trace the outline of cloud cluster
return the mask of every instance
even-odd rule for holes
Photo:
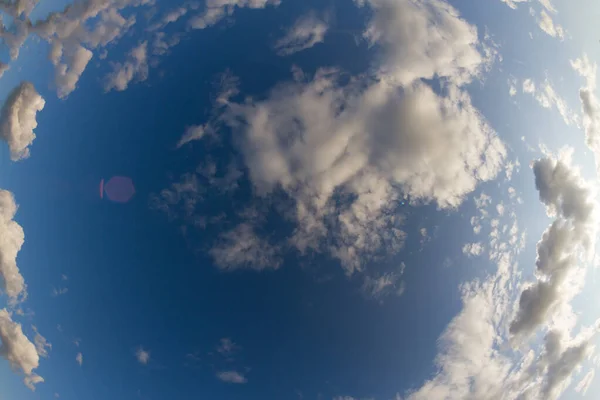
[[[464,254],[470,257],[478,256],[482,254],[484,250],[484,246],[480,242],[477,242],[473,243],[468,243],[463,246],[462,250],[463,254]]]
[[[113,63],[113,71],[105,76],[104,90],[107,92],[113,90],[124,91],[133,80],[142,81],[146,80],[148,76],[148,56],[147,41],[144,41],[134,48],[128,53],[127,61],[123,63]]]
[[[30,82],[23,82],[10,92],[0,111],[0,138],[7,142],[11,155],[11,159],[14,161],[29,157],[29,147],[33,142],[36,136],[34,130],[37,126],[36,114],[45,107],[45,101],[37,92],[34,87]]]
[[[525,289],[520,296],[518,312],[510,327],[510,332],[517,336],[528,336],[545,320],[558,305],[565,302],[574,295],[572,285],[568,284],[571,274],[578,271],[578,261],[588,259],[594,250],[598,225],[596,205],[592,189],[580,176],[577,170],[570,168],[568,154],[562,159],[543,158],[533,164],[536,185],[542,203],[546,205],[549,215],[556,216],[555,221],[547,228],[537,246],[536,272],[537,278],[536,282]]]
[[[43,382],[43,378],[36,374],[34,371],[39,365],[39,355],[35,344],[28,339],[23,332],[20,324],[13,321],[9,312],[5,309],[0,309],[0,356],[8,360],[12,369],[16,371],[21,371],[24,375],[24,381],[29,388],[34,390],[35,384]]]
[[[125,34],[136,22],[135,16],[126,18],[120,13],[124,9],[130,7],[137,7],[149,4],[151,0],[86,0],[66,6],[63,11],[52,13],[45,19],[32,22],[28,16],[28,12],[22,12],[23,16],[13,20],[14,29],[7,29],[3,24],[0,28],[0,38],[9,49],[11,58],[16,59],[23,44],[30,35],[35,35],[50,44],[49,58],[55,67],[55,82],[58,96],[63,98],[69,95],[76,87],[77,83],[93,55],[92,50],[99,48],[104,48]],[[15,13],[24,10],[30,11],[34,7],[17,6]]]
[[[496,263],[497,271],[482,282],[475,280],[463,285],[463,309],[449,324],[439,340],[440,350],[435,360],[439,370],[418,389],[410,391],[405,395],[408,400],[479,399],[557,399],[568,385],[572,374],[592,350],[591,341],[598,329],[598,322],[590,329],[583,329],[574,339],[566,332],[556,327],[547,332],[544,345],[534,350],[526,348],[511,349],[511,321],[516,288],[520,287],[516,258],[524,246],[514,244],[515,231],[515,221],[504,224],[487,218],[483,220],[496,234],[490,236],[490,259]],[[542,179],[546,184],[540,199],[547,205],[551,203],[550,199],[562,198],[563,193],[559,187],[564,187],[565,180],[574,180],[574,188],[581,187],[582,182],[570,171],[562,171],[563,178],[552,181]],[[557,201],[558,207],[570,215],[576,214],[583,218],[587,211],[575,211],[580,205],[585,210],[589,206],[587,202],[579,203],[574,199],[582,196],[575,195],[570,199]],[[506,214],[514,217],[514,201],[507,206]],[[482,208],[490,205],[485,201],[477,201]]]
[[[278,85],[262,100],[249,99],[233,102],[230,95],[220,96],[216,106],[219,111],[208,123],[191,128],[180,141],[180,145],[203,136],[206,130],[215,132],[224,127],[234,131],[235,144],[243,158],[254,192],[259,198],[285,202],[283,216],[295,224],[295,230],[282,244],[296,249],[301,256],[312,252],[325,253],[339,260],[348,275],[363,270],[366,263],[394,253],[403,247],[407,235],[402,229],[405,220],[399,208],[404,204],[434,203],[440,208],[455,209],[480,182],[492,180],[501,171],[506,155],[504,144],[472,103],[464,85],[479,77],[488,66],[490,51],[481,44],[475,27],[467,23],[456,10],[445,2],[436,0],[418,1],[369,0],[356,3],[373,11],[363,34],[380,57],[369,74],[350,77],[337,69],[319,69],[311,79],[295,67],[294,80]],[[233,230],[221,236],[211,253],[222,269],[241,264],[257,270],[279,265],[278,246],[256,235],[257,225],[245,221]],[[165,191],[152,199],[154,205],[172,215],[181,204],[188,220],[194,215],[193,211],[202,198],[196,177],[192,174],[185,185]],[[206,13],[217,3],[222,7],[226,2],[208,2]],[[432,79],[440,84],[435,88],[426,82]]]
[[[21,298],[26,297],[26,287],[24,279],[20,273],[19,269],[16,262],[17,255],[21,248],[24,242],[24,232],[21,226],[13,220],[17,210],[17,206],[11,192],[0,189],[0,287],[5,294],[10,298],[11,302],[16,302]]]
[[[290,55],[312,47],[317,44],[323,42],[326,34],[329,28],[327,18],[319,18],[314,12],[301,17],[296,21],[292,27],[288,29],[285,35],[275,43],[275,49],[279,55],[284,56]]]

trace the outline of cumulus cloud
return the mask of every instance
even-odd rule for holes
[[[246,378],[242,373],[235,371],[223,371],[217,373],[217,378],[224,382],[228,383],[237,384],[243,384],[247,383],[247,379]]]
[[[285,35],[275,43],[275,49],[279,55],[283,56],[290,55],[303,50],[310,48],[319,43],[323,42],[326,34],[329,28],[327,18],[320,18],[314,13],[310,13],[301,17],[296,21],[292,27],[288,29]]]
[[[21,226],[13,220],[17,210],[17,206],[11,192],[0,189],[0,287],[5,294],[10,298],[11,302],[18,302],[20,298],[26,297],[26,287],[24,279],[20,273],[19,269],[16,262],[17,255],[21,248],[24,242],[24,232]]]
[[[527,336],[543,323],[558,305],[565,302],[574,295],[572,285],[567,284],[571,278],[571,274],[578,270],[578,260],[585,261],[591,257],[595,244],[598,224],[596,206],[592,189],[581,177],[578,171],[570,166],[569,155],[565,154],[559,159],[546,158],[538,160],[533,164],[536,185],[542,203],[546,205],[549,215],[556,217],[555,221],[547,228],[537,246],[536,273],[537,281],[524,289],[520,297],[518,311],[510,327],[510,332],[517,336]]]
[[[242,223],[231,230],[222,234],[216,244],[210,251],[210,255],[212,256],[215,263],[220,269],[228,271],[245,268],[259,271],[267,269],[278,269],[283,261],[280,252],[280,248],[272,244],[266,239],[258,235],[254,228],[249,223]]]
[[[541,391],[543,398],[549,398],[554,399],[559,397],[566,387],[569,382],[571,374],[581,363],[585,359],[591,354],[592,348],[589,340],[584,340],[579,343],[573,344],[564,349],[564,340],[561,332],[555,331],[550,331],[547,335],[545,349],[546,352],[544,361],[548,364],[546,380]]]
[[[6,359],[14,371],[21,371],[24,375],[24,383],[33,391],[36,384],[43,382],[43,378],[37,375],[34,371],[39,365],[39,355],[35,344],[28,339],[23,332],[20,324],[13,321],[9,312],[5,309],[0,309],[0,356]]]
[[[369,44],[380,46],[384,49],[385,59],[381,67],[381,71],[400,84],[407,85],[418,79],[430,79],[436,77],[445,77],[457,82],[471,79],[480,69],[484,60],[478,49],[477,29],[459,17],[458,11],[444,1],[424,1],[364,0],[358,4],[367,4],[375,12],[364,34]],[[431,29],[433,25],[437,29]]]
[[[205,8],[203,12],[191,18],[188,23],[189,27],[193,29],[204,29],[214,25],[221,21],[222,19],[232,15],[236,7],[239,8],[262,9],[269,5],[276,6],[280,4],[280,0],[207,0],[205,4]]]
[[[148,60],[147,41],[144,41],[134,48],[129,52],[127,61],[123,63],[117,63],[113,64],[113,71],[105,77],[104,90],[107,91],[113,90],[124,91],[133,80],[142,81],[146,80],[148,76]]]
[[[506,153],[504,145],[471,104],[469,96],[455,87],[448,87],[448,96],[440,97],[427,84],[416,82],[399,94],[397,86],[383,80],[372,82],[364,89],[363,82],[343,87],[338,84],[338,74],[334,71],[320,71],[312,82],[284,84],[275,89],[266,101],[231,105],[228,117],[232,128],[241,128],[241,147],[253,183],[258,193],[265,195],[280,187],[297,201],[297,219],[300,225],[294,241],[298,249],[317,248],[316,238],[326,232],[325,220],[344,237],[330,249],[335,256],[347,264],[350,272],[358,267],[355,263],[358,256],[376,252],[385,242],[391,250],[401,249],[405,236],[400,227],[403,218],[393,211],[404,196],[394,188],[400,185],[406,196],[416,201],[436,201],[441,208],[455,208],[480,181],[492,179],[499,171]],[[344,209],[332,209],[332,196],[338,191],[356,199]],[[240,118],[247,122],[238,126]]]
[[[574,338],[564,331],[553,329],[549,331],[542,346],[511,348],[510,322],[513,315],[515,293],[520,286],[517,258],[524,246],[512,244],[514,220],[504,224],[495,220],[484,219],[498,234],[490,240],[490,259],[496,263],[496,272],[483,280],[477,279],[462,285],[463,309],[448,325],[438,341],[440,348],[436,357],[437,371],[434,376],[417,389],[408,391],[405,398],[409,400],[488,399],[557,399],[568,385],[572,374],[590,353],[592,337],[596,334],[598,323],[590,329],[584,329]],[[507,205],[507,215],[514,216],[514,201]],[[481,206],[488,205],[485,201],[478,201]]]
[[[80,352],[76,355],[75,359],[79,366],[82,366],[83,362],[83,356],[81,352]]]
[[[136,351],[135,355],[138,362],[143,365],[147,365],[149,363],[150,359],[150,352],[146,350],[141,347],[139,347]]]
[[[23,82],[10,92],[0,112],[0,138],[7,142],[11,155],[11,159],[15,161],[28,157],[30,153],[29,147],[33,142],[36,136],[34,130],[37,126],[36,114],[44,108],[45,102],[43,98],[39,95],[32,84],[28,82]]]
[[[462,85],[481,75],[488,56],[481,56],[476,28],[463,20],[455,9],[440,1],[411,2],[407,1],[373,0],[358,3],[373,9],[364,35],[379,54],[380,65],[368,76],[348,77],[336,69],[319,69],[312,78],[306,77],[277,85],[263,100],[247,99],[236,103],[229,96],[218,102],[219,113],[209,121],[211,129],[230,128],[235,132],[235,142],[244,160],[254,193],[261,198],[286,198],[285,217],[295,223],[296,228],[283,244],[292,246],[302,255],[312,252],[326,253],[339,261],[348,275],[363,270],[366,263],[396,252],[403,247],[406,235],[402,228],[405,220],[398,207],[403,204],[435,203],[439,208],[454,209],[482,182],[491,180],[501,171],[506,155],[505,146],[474,105]],[[221,267],[244,263],[254,269],[263,269],[266,264],[279,266],[277,246],[255,234],[257,227],[243,222],[238,227],[222,236],[211,253]],[[167,190],[152,199],[154,206],[173,216],[174,205],[182,205],[182,190]],[[192,173],[186,181],[196,189],[189,191],[189,207],[183,202],[184,213],[189,217],[202,197],[198,192],[197,178]],[[443,87],[440,91],[435,90],[425,81],[436,78]],[[294,77],[305,75],[296,67]],[[233,238],[239,238],[244,245],[234,244]],[[192,131],[188,137],[200,136],[197,131]]]
[[[62,58],[60,58],[56,58],[55,78],[55,82],[57,86],[57,94],[59,98],[64,98],[74,91],[79,80],[82,74],[93,55],[91,51],[81,46],[75,46],[74,48],[70,48],[63,53],[62,46],[60,52]],[[61,59],[65,62],[59,62]]]
[[[595,93],[597,86],[597,64],[590,61],[586,53],[581,58],[571,61],[571,67],[585,79],[585,85],[580,89],[579,93],[583,114],[583,125],[585,132],[586,144],[593,152],[595,156],[597,171],[600,171],[600,102]]]

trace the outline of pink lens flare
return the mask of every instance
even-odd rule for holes
[[[103,199],[104,189],[104,179],[102,178],[101,180],[99,189],[100,193],[100,198]]]
[[[115,202],[121,203],[125,203],[129,202],[135,193],[135,188],[132,179],[128,177],[120,176],[115,176],[111,178],[105,183],[102,179],[100,186],[104,193],[106,193],[107,198]],[[101,193],[101,199],[103,196]]]

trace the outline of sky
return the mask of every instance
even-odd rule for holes
[[[598,82],[600,4],[592,0],[329,0],[76,0],[1,0],[0,44],[0,400],[61,399],[437,400],[572,399],[600,397],[595,371],[600,365],[600,295],[594,288],[600,282],[599,223],[600,109]]]

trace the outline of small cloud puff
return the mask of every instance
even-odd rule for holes
[[[224,382],[228,383],[237,384],[243,384],[247,383],[247,381],[246,377],[242,374],[236,371],[223,371],[217,373],[217,378]]]
[[[140,347],[136,352],[135,356],[138,362],[143,365],[147,365],[149,363],[150,359],[150,352]]]

